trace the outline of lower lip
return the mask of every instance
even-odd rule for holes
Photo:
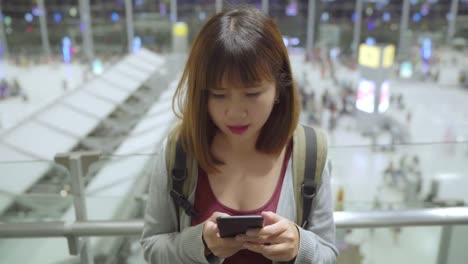
[[[239,135],[240,135],[247,131],[247,130],[249,126],[247,125],[248,126],[234,127],[228,126],[228,127],[232,133]]]

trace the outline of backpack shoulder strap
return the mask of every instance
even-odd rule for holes
[[[305,227],[312,208],[313,199],[321,182],[321,178],[326,161],[327,153],[327,143],[326,136],[322,130],[303,125],[299,125],[296,130],[294,135],[293,160],[293,176],[294,190],[296,202],[296,223],[300,226]]]
[[[173,200],[175,206],[179,233],[181,229],[180,217],[183,212],[190,216],[196,216],[198,213],[188,199],[188,193],[189,193],[193,183],[193,177],[190,177],[193,173],[194,164],[192,160],[188,160],[185,152],[181,144],[174,135],[170,135],[168,139],[165,153],[166,157],[167,175],[170,176],[169,179],[170,194]]]

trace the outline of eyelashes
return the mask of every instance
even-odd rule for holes
[[[246,96],[249,97],[256,97],[261,94],[259,93],[261,92],[258,92],[254,93],[247,93]]]
[[[214,98],[217,99],[222,99],[226,97],[227,96],[223,94],[219,94],[211,93],[209,95]],[[247,97],[254,98],[260,95],[261,93],[262,92],[258,92],[254,93],[248,93],[244,95]]]
[[[210,93],[210,95],[209,93],[210,97],[212,97],[216,99],[221,99],[225,98],[225,95],[215,94]]]

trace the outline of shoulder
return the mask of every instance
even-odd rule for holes
[[[163,174],[167,175],[167,169],[172,164],[168,164],[168,163],[171,159],[169,155],[170,153],[171,155],[171,148],[175,149],[175,144],[173,144],[174,140],[170,133],[163,137],[163,138],[158,145],[155,150],[155,154],[153,158],[153,164],[152,168],[153,176],[158,174],[158,178],[165,178],[159,176]]]
[[[156,149],[156,154],[154,160],[154,167],[153,171],[158,171],[163,172],[161,171],[166,171],[167,166],[166,161],[167,163],[167,149],[169,148],[168,143],[168,139],[166,136],[161,142],[157,150]]]
[[[317,136],[318,137],[320,136],[323,140],[327,141],[327,135],[324,129],[320,128],[322,127],[312,126],[307,124],[299,123],[296,128],[294,134],[294,136],[297,136],[297,134],[303,131],[313,131]]]
[[[305,151],[315,150],[320,159],[322,155],[324,159],[327,157],[328,147],[328,137],[325,131],[321,128],[302,124],[299,124],[294,132],[293,137],[294,147],[301,149],[301,152],[307,152]]]

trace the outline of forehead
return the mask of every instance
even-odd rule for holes
[[[227,78],[222,78],[220,83],[219,84],[214,86],[212,89],[220,90],[224,90],[245,89],[252,89],[264,87],[269,86],[267,85],[271,82],[267,80],[261,80],[244,83],[240,81],[234,80],[234,81]]]
[[[270,69],[266,67],[255,67],[239,68],[231,66],[232,67],[227,66],[223,71],[214,71],[210,78],[208,78],[207,88],[212,89],[245,89],[262,87],[268,84],[274,82],[274,78]]]

